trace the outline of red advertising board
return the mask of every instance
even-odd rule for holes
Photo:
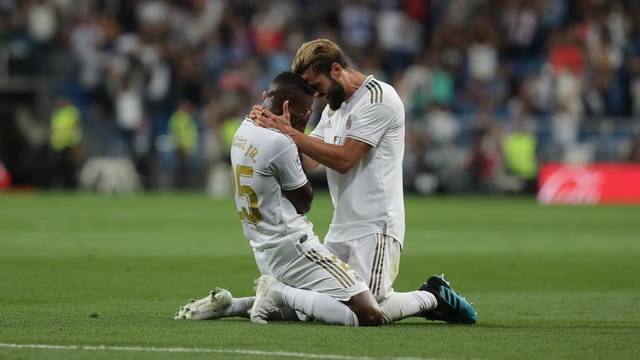
[[[8,188],[11,184],[11,178],[9,173],[4,166],[2,162],[0,162],[0,190]]]
[[[635,203],[640,204],[640,164],[620,164],[598,163],[583,165],[577,165],[550,163],[543,166],[540,172],[539,181],[538,201],[542,204],[588,204],[611,203]]]

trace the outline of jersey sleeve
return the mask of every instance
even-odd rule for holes
[[[347,131],[345,137],[352,138],[361,141],[375,147],[378,143],[388,128],[393,124],[397,117],[397,115],[392,107],[383,103],[376,103],[363,106],[362,110],[353,116],[350,127]]]
[[[327,117],[326,112],[324,110],[319,121],[315,128],[314,128],[310,134],[310,136],[318,138],[322,140],[324,139],[324,130],[326,126],[326,121]]]
[[[290,142],[285,150],[275,157],[271,164],[283,190],[293,190],[302,187],[308,181],[303,169],[300,158],[296,145]]]

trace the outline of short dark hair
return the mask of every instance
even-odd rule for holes
[[[290,71],[284,71],[279,74],[273,79],[271,83],[271,87],[275,87],[285,89],[291,92],[300,91],[305,94],[309,95],[313,95],[313,92],[310,86],[301,76]]]
[[[285,71],[277,75],[271,82],[267,95],[267,99],[270,99],[271,103],[272,111],[282,109],[282,105],[285,100],[289,100],[291,106],[300,107],[304,102],[309,100],[308,97],[313,97],[313,91],[308,83],[299,75],[289,71]]]

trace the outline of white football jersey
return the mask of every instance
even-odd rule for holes
[[[352,138],[372,146],[360,162],[344,175],[327,167],[327,177],[334,208],[333,218],[325,241],[334,242],[346,241],[371,234],[379,233],[391,236],[402,244],[405,230],[402,173],[405,133],[405,117],[403,103],[392,86],[368,76],[361,87],[335,112],[327,106],[323,111],[321,119],[311,135],[320,138],[326,143],[343,145],[346,138]]]
[[[283,190],[294,190],[306,184],[307,178],[303,171],[297,147],[289,137],[275,130],[259,127],[251,120],[246,118],[234,135],[231,152],[231,160],[234,184],[235,200],[242,223],[245,237],[249,239],[252,247],[261,250],[269,248],[291,235],[312,230],[312,225],[304,216],[299,214],[289,200],[284,196]]]

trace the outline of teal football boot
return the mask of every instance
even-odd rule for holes
[[[428,320],[435,320],[444,321],[448,323],[476,324],[477,320],[477,313],[471,304],[462,296],[457,294],[451,287],[449,283],[444,279],[444,275],[433,275],[418,289],[422,291],[427,291],[431,293],[436,297],[438,304],[436,308],[423,314]]]

